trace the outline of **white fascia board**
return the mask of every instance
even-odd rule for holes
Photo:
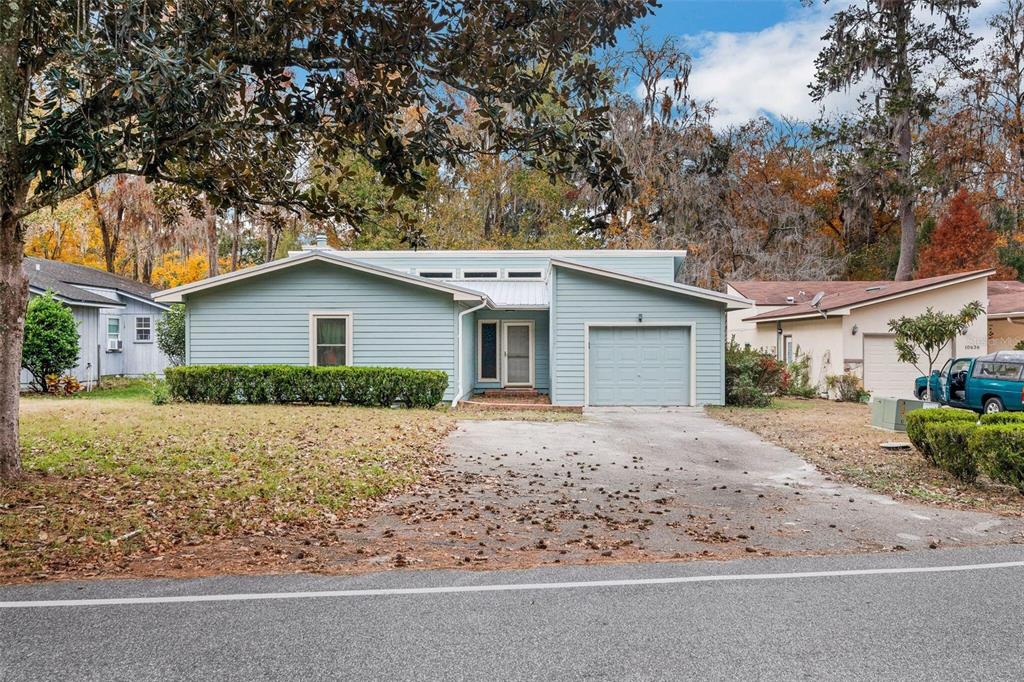
[[[552,258],[551,265],[557,267],[563,267],[594,275],[659,289],[679,294],[687,295],[726,304],[727,310],[752,308],[755,302],[745,298],[736,297],[714,291],[677,283],[668,283],[606,269],[583,264],[574,261]]]

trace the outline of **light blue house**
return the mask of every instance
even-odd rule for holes
[[[86,266],[26,256],[23,268],[29,280],[30,296],[37,296],[49,291],[57,299],[69,307],[77,323],[79,335],[79,363],[71,372],[85,387],[92,388],[101,377],[118,376],[138,377],[152,373],[161,374],[170,362],[156,344],[156,326],[168,309],[167,305],[152,300],[157,288],[131,279]],[[31,375],[23,370],[21,376],[22,389],[27,389],[32,381]]]
[[[724,351],[727,310],[751,306],[748,300],[675,282],[686,253],[681,251],[331,251],[323,242],[283,259],[160,292],[157,302],[186,304],[188,364],[340,364],[396,366],[446,370],[450,378],[446,399],[456,403],[488,389],[533,390],[548,394],[557,405],[700,405],[724,403]]]

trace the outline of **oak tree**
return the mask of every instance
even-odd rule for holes
[[[587,55],[614,43],[617,30],[650,12],[650,0],[469,0],[455,4],[430,0],[297,0],[293,2],[204,0],[181,3],[158,0],[7,0],[0,4],[0,477],[15,477],[20,467],[17,431],[19,369],[28,285],[22,266],[24,235],[22,220],[36,211],[82,193],[110,175],[130,174],[190,187],[210,198],[215,207],[303,208],[317,215],[342,215],[345,207],[336,193],[306,182],[306,169],[274,162],[275,158],[320,159],[330,173],[332,160],[351,152],[367,160],[386,184],[400,193],[421,191],[425,180],[418,170],[425,162],[457,164],[472,149],[451,130],[463,114],[462,101],[471,95],[482,123],[505,153],[522,155],[552,174],[580,169],[590,182],[612,194],[626,180],[600,140],[608,126],[600,98],[609,81]],[[541,100],[555,101],[561,106],[540,108]]]

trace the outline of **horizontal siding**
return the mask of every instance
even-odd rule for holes
[[[103,351],[100,357],[101,367],[101,376],[142,376],[153,373],[162,375],[169,362],[167,357],[160,351],[156,341],[156,327],[165,312],[161,309],[127,297],[122,297],[125,307],[121,309],[106,309],[101,312],[99,324],[99,336]],[[121,336],[123,343],[123,351],[119,353],[106,352],[106,337],[107,321],[108,317],[119,317],[121,321]],[[151,342],[136,342],[136,318],[140,316],[150,316],[152,325]]]
[[[513,320],[534,322],[534,351],[535,373],[535,389],[547,392],[550,387],[549,342],[549,324],[547,311],[502,311],[482,310],[475,313],[476,320],[489,321]],[[467,346],[468,352],[471,352],[472,366],[471,370],[476,390],[500,388],[500,382],[481,382],[476,380],[479,374],[476,366],[477,350],[475,339],[472,346]],[[474,322],[474,337],[477,326]]]
[[[559,268],[554,284],[555,363],[554,396],[559,404],[584,404],[584,373],[585,325],[603,322],[633,322],[642,314],[645,323],[693,322],[695,326],[693,340],[696,344],[696,398],[699,405],[724,403],[724,306],[713,302]]]
[[[311,262],[187,296],[188,324],[188,363],[195,365],[226,363],[307,365],[309,361],[309,311],[351,312],[353,316],[353,365],[392,366],[442,370],[450,374],[446,400],[453,398],[456,387],[455,367],[457,310],[451,295],[320,262]]]
[[[101,341],[98,327],[100,309],[94,307],[78,306],[68,306],[74,316],[79,336],[79,349],[78,364],[69,373],[85,386],[92,387],[99,376],[97,372],[97,362],[102,351],[98,349],[98,345]],[[21,388],[28,389],[33,381],[32,376],[27,370],[21,370],[20,377]]]
[[[519,269],[547,269],[550,260],[549,256],[522,254],[490,254],[486,253],[450,255],[440,254],[420,254],[401,252],[383,252],[378,255],[359,254],[358,259],[381,266],[406,272],[418,269],[450,269],[456,271],[463,268],[492,269],[514,268]],[[622,255],[609,252],[593,251],[565,257],[566,259],[585,264],[662,281],[673,281],[676,269],[677,256],[671,253],[651,255]],[[343,250],[340,255],[345,256]]]

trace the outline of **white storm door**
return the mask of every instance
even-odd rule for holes
[[[503,322],[503,385],[508,386],[533,386],[534,382],[533,341],[533,322]]]

